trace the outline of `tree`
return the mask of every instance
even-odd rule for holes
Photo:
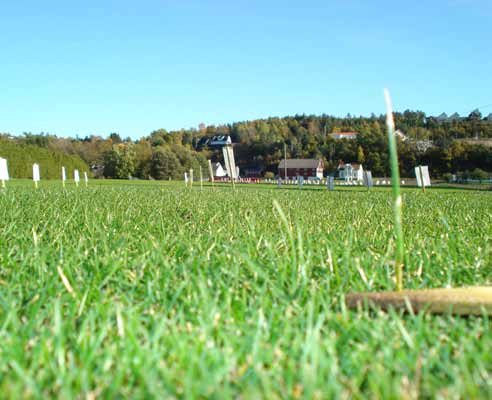
[[[375,153],[369,153],[368,166],[367,166],[374,176],[384,176],[385,174],[385,170],[382,164],[381,158],[379,153],[377,152],[373,152]]]
[[[50,142],[50,136],[43,134],[36,135],[29,133],[25,132],[23,133],[24,137],[22,141],[24,144],[35,145],[41,147],[48,147],[48,146]]]
[[[105,153],[104,158],[104,176],[109,178],[122,179],[126,179],[133,175],[135,170],[135,154],[131,145],[118,144],[120,145],[113,146],[113,149]]]
[[[151,169],[152,149],[151,145],[148,141],[142,140],[134,145],[135,155],[135,175],[142,179],[148,179],[151,174]]]
[[[170,149],[166,147],[158,147],[153,150],[151,161],[151,167],[150,169],[152,177],[159,180],[168,179],[179,179],[183,172],[183,168],[182,168],[178,159]]]
[[[365,161],[365,156],[364,151],[362,147],[363,146],[358,146],[357,153],[357,161],[359,164],[363,164]]]
[[[488,174],[483,170],[479,168],[475,168],[470,174],[470,177],[473,179],[480,180],[484,180],[488,179]]]
[[[167,132],[167,131],[163,129],[158,129],[160,130],[153,131],[150,135],[150,142],[152,146],[161,146],[168,142],[169,139],[170,141],[170,136]]]
[[[480,111],[477,108],[468,115],[468,120],[471,121],[479,121],[482,119],[482,115]]]
[[[110,138],[113,144],[118,144],[122,143],[122,139],[118,133],[111,133],[109,136],[109,140]]]

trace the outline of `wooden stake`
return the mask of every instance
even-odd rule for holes
[[[353,293],[346,296],[346,303],[349,308],[357,308],[361,307],[365,304],[371,305],[383,310],[387,310],[391,309],[409,311],[411,310],[416,312],[426,310],[434,314],[442,314],[449,313],[457,315],[492,315],[492,287],[488,286],[476,287],[413,290],[386,292]]]

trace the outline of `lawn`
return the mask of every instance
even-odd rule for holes
[[[90,182],[90,187],[61,186],[59,182],[43,182],[36,191],[28,181],[13,181],[0,196],[0,392],[4,398],[34,397],[85,398],[294,398],[412,398],[421,397],[466,398],[492,398],[492,329],[489,317],[459,317],[367,310],[351,311],[344,306],[344,294],[355,291],[394,289],[391,189],[338,188],[332,193],[322,187],[280,188],[275,185],[239,185],[234,192],[228,185],[185,188],[182,182]],[[421,288],[492,284],[492,191],[429,189],[425,194],[413,188],[403,190],[406,288]]]

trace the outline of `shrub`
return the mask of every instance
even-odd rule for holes
[[[471,179],[482,180],[488,179],[488,173],[485,171],[479,168],[477,168],[472,171],[471,171],[470,175]]]
[[[71,177],[74,169],[78,169],[82,175],[83,172],[90,172],[89,166],[77,155],[66,154],[60,150],[55,150],[32,144],[20,144],[10,140],[0,139],[0,157],[7,159],[9,171],[11,178],[32,178],[32,163],[38,163],[40,167],[41,179],[61,179],[61,167],[65,165],[67,177]]]

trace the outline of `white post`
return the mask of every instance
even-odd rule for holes
[[[34,163],[32,167],[34,185],[37,190],[38,186],[38,182],[40,181],[40,174],[39,165],[36,163]]]
[[[211,162],[211,160],[208,160],[209,173],[210,177],[210,182],[212,183],[212,187],[214,183],[214,177],[213,170]]]
[[[74,180],[77,187],[78,187],[80,179],[79,171],[76,168],[74,171]]]
[[[62,166],[62,186],[65,187],[66,175],[66,170],[64,166]]]
[[[2,183],[2,188],[4,188],[7,186],[6,185],[5,181],[9,180],[8,168],[7,164],[7,160],[3,158],[0,158],[0,179]]]
[[[85,187],[88,187],[88,177],[87,172],[84,172],[84,175]]]

